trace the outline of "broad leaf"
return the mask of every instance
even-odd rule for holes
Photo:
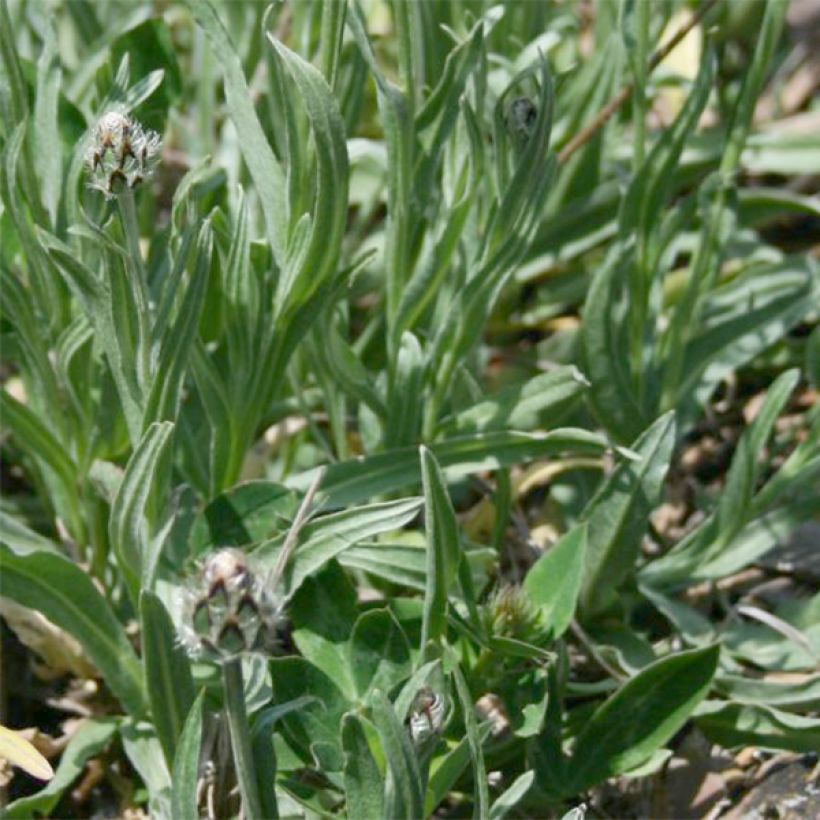
[[[529,570],[524,582],[524,589],[532,601],[539,606],[544,624],[549,630],[552,638],[557,639],[563,634],[574,616],[583,577],[587,545],[587,526],[581,525],[566,534],[541,557]]]
[[[579,736],[567,769],[569,777],[564,790],[568,796],[585,790],[607,778],[629,770],[643,763],[681,728],[707,693],[717,666],[719,646],[711,647],[683,652],[662,659],[647,667],[628,682],[595,711],[585,724]]]

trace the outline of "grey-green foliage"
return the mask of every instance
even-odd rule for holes
[[[461,800],[476,817],[560,814],[603,779],[651,765],[689,718],[715,743],[804,751],[817,741],[816,681],[778,685],[746,674],[756,664],[813,670],[818,654],[817,599],[788,601],[769,614],[727,599],[720,624],[676,594],[694,582],[719,580],[760,560],[816,512],[820,429],[817,407],[801,415],[800,441],[791,443],[777,419],[799,407],[804,383],[817,387],[820,269],[809,252],[783,248],[766,229],[775,219],[818,218],[817,201],[790,188],[753,185],[743,173],[788,179],[818,164],[818,139],[754,125],[754,110],[771,77],[797,57],[783,36],[785,0],[758,3],[757,32],[744,76],[731,76],[731,21],[716,14],[691,83],[667,72],[661,85],[648,60],[681,3],[601,2],[585,31],[572,4],[323,0],[272,5],[206,0],[173,5],[74,2],[57,6],[0,0],[0,329],[2,454],[24,481],[0,508],[2,595],[45,615],[75,638],[121,708],[122,717],[90,723],[70,741],[51,786],[10,806],[9,812],[54,811],[87,760],[118,735],[157,816],[196,816],[201,763],[214,760],[214,717],[226,700],[212,665],[193,665],[177,640],[185,575],[212,550],[229,545],[253,556],[293,622],[283,657],[245,662],[245,692],[234,666],[228,700],[248,704],[242,736],[259,779],[239,778],[270,812],[416,818]],[[718,495],[699,487],[693,528],[670,544],[650,520],[679,474],[681,443],[694,434],[722,384],[764,386],[758,413],[739,438]],[[166,146],[158,175],[108,200],[86,186],[87,148],[99,118],[111,110],[162,131]],[[628,80],[634,83],[627,105],[570,154],[569,143]],[[535,519],[557,542],[528,569],[519,552],[532,544]],[[647,113],[672,88],[683,101],[666,127],[654,128]],[[218,778],[215,797],[230,811],[230,776]],[[500,787],[486,778],[498,764],[504,769]],[[286,544],[295,555],[277,578]]]

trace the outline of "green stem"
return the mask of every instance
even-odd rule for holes
[[[224,663],[223,668],[223,676],[226,710],[228,718],[237,779],[239,784],[245,820],[260,820],[263,816],[258,784],[245,705],[241,660],[235,658]]]
[[[414,51],[412,17],[413,13],[412,0],[393,0],[392,4],[394,16],[395,33],[398,44],[398,54],[399,70],[405,95],[409,105],[412,119],[415,109],[415,90]]]
[[[634,74],[633,113],[634,135],[633,141],[634,145],[633,166],[635,173],[639,170],[644,160],[645,145],[646,93],[647,63],[646,59],[649,35],[649,26],[650,6],[648,2],[638,2],[635,6],[635,21],[637,40],[637,51]]]
[[[140,236],[133,191],[127,190],[118,195],[117,199],[131,265],[130,287],[137,311],[138,330],[139,336],[138,340],[137,373],[138,382],[144,390],[149,383],[150,369],[150,306],[146,273],[139,244]]]
[[[321,70],[331,88],[335,87],[337,69],[346,13],[346,2],[342,0],[325,0],[322,10],[321,23],[320,52],[320,64]]]

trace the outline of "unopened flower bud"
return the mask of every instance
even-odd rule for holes
[[[543,629],[540,613],[520,586],[506,584],[494,590],[484,610],[485,624],[488,634],[538,644],[543,637]]]
[[[281,610],[264,588],[259,578],[253,571],[245,554],[235,548],[223,548],[211,554],[201,565],[195,582],[190,586],[187,596],[184,640],[194,655],[224,661],[249,652],[273,653],[279,646],[278,636],[284,620]]]
[[[157,163],[161,146],[161,139],[157,133],[144,127],[125,113],[113,110],[106,113],[99,119],[92,133],[86,153],[86,167],[91,178],[90,187],[97,189],[110,199],[127,188],[134,189],[148,179]]]

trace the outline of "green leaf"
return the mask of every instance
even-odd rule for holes
[[[425,800],[425,816],[431,816],[435,809],[447,796],[471,761],[472,754],[470,741],[466,734],[443,758],[436,766],[429,779]],[[483,744],[489,736],[491,731],[491,725],[487,723],[478,727],[479,741]]]
[[[421,506],[422,501],[418,498],[408,498],[395,501],[368,505],[325,516],[305,525],[300,532],[298,543],[290,566],[286,571],[287,596],[292,595],[309,575],[317,572],[329,561],[356,543],[386,531],[399,529],[414,518]],[[260,566],[274,566],[285,535],[272,541],[262,543],[253,554]]]
[[[422,545],[402,544],[390,544],[382,542],[371,542],[347,549],[338,556],[339,563],[345,567],[362,571],[392,583],[422,591],[426,589],[426,550]]]
[[[427,537],[427,588],[425,593],[421,643],[422,651],[429,641],[438,641],[445,632],[448,596],[462,558],[459,530],[445,480],[433,453],[425,447],[420,447],[422,479],[425,499],[425,529]]]
[[[44,537],[10,514],[0,509],[0,542],[8,546],[15,555],[25,555],[39,551],[61,555],[60,550],[54,542]]]
[[[386,412],[385,448],[390,449],[410,444],[418,439],[421,417],[421,401],[409,401],[408,397],[422,395],[425,364],[422,348],[417,338],[408,330],[402,334],[395,360],[395,371],[392,375]]]
[[[386,311],[388,327],[393,327],[404,286],[409,276],[408,265],[410,233],[412,222],[413,182],[412,178],[415,147],[412,101],[384,76],[378,66],[372,44],[367,34],[367,23],[361,8],[353,3],[348,16],[349,29],[364,61],[376,83],[377,102],[382,121],[387,157],[387,217],[384,255]],[[406,89],[411,96],[413,89]]]
[[[249,481],[222,493],[209,502],[193,524],[190,539],[190,551],[193,556],[201,555],[221,546],[243,546],[269,538],[274,534],[286,530],[298,507],[298,498],[296,493],[280,484],[267,481]]]
[[[582,608],[587,614],[606,607],[619,584],[633,572],[639,552],[640,543],[646,529],[649,515],[658,502],[672,453],[675,437],[674,413],[670,412],[661,417],[632,444],[631,449],[640,460],[624,459],[607,480],[586,508],[581,518],[588,523],[588,543],[584,581],[581,596]]]
[[[146,588],[140,594],[141,640],[146,686],[151,707],[154,727],[163,749],[169,767],[173,765],[178,739],[182,732],[186,716],[190,711],[195,695],[189,660],[171,619],[161,600]]]
[[[83,647],[89,658],[100,671],[114,694],[132,715],[143,716],[147,713],[146,698],[140,665],[124,631],[108,604],[86,573],[65,558],[47,552],[34,552],[27,555],[15,555],[5,545],[0,545],[0,572],[2,579],[3,595],[23,605],[37,610],[76,638]]]
[[[308,244],[295,262],[288,259],[278,282],[276,299],[277,313],[293,310],[304,304],[335,271],[339,256],[347,212],[348,178],[348,162],[344,124],[331,88],[318,70],[285,46],[269,33],[268,38],[276,53],[291,75],[304,105],[311,125],[316,158],[315,197]]]
[[[766,5],[761,27],[756,36],[755,49],[751,61],[744,72],[742,85],[732,114],[730,131],[720,164],[720,172],[728,177],[736,171],[751,124],[755,108],[769,67],[778,45],[788,5],[787,0],[773,0]]]
[[[0,389],[0,415],[7,430],[12,432],[18,445],[32,457],[39,467],[59,509],[72,516],[70,520],[73,528],[77,523],[76,517],[77,491],[75,484],[76,478],[76,469],[65,449],[54,436],[42,418],[38,417],[29,407],[16,399],[5,389]]]
[[[559,638],[567,628],[574,616],[583,577],[587,546],[587,526],[581,525],[568,532],[540,558],[529,570],[524,581],[524,589],[532,601],[539,606],[544,624],[549,630],[553,640]]]
[[[62,79],[62,73],[57,48],[57,39],[54,26],[50,24],[46,27],[43,48],[38,61],[37,85],[33,118],[33,132],[35,153],[38,158],[37,169],[42,187],[44,203],[49,215],[52,228],[56,225],[58,205],[63,174],[62,151],[58,115],[58,104]]]
[[[708,692],[717,666],[719,646],[682,652],[660,660],[647,667],[629,681],[596,710],[585,724],[579,736],[567,769],[569,778],[565,786],[566,796],[577,794],[610,777],[636,767],[644,762],[679,730]]]
[[[386,816],[400,820],[415,820],[423,816],[423,802],[421,788],[421,776],[416,755],[410,741],[408,733],[398,718],[391,703],[381,691],[377,690],[373,692],[373,719],[380,737],[387,762],[387,776],[385,805],[387,809]]]
[[[133,112],[135,117],[145,125],[161,133],[164,129],[168,108],[179,95],[182,89],[182,78],[174,47],[172,32],[164,19],[147,19],[116,38],[110,45],[112,63],[117,64],[127,54],[132,77],[144,78],[155,72],[162,72],[163,82],[156,87]]]
[[[489,816],[490,820],[501,820],[517,807],[520,802],[526,795],[532,785],[535,778],[535,772],[531,770],[518,776],[513,782],[493,803],[490,809]]]
[[[767,391],[765,400],[751,425],[743,434],[736,448],[724,485],[716,513],[720,544],[710,549],[710,554],[716,554],[725,542],[738,532],[743,523],[754,493],[760,471],[759,455],[770,436],[775,423],[800,378],[799,370],[793,369],[780,375]]]
[[[203,706],[205,694],[204,688],[190,706],[176,749],[172,770],[172,809],[174,820],[199,820],[197,790],[200,774],[200,756],[203,722]]]
[[[573,453],[578,454],[601,455],[607,446],[600,436],[581,429],[562,428],[543,434],[531,434],[509,431],[480,434],[455,438],[431,445],[429,449],[450,480],[531,460]],[[328,466],[316,501],[327,506],[345,506],[408,487],[417,487],[421,482],[421,467],[417,447],[407,447],[368,457],[353,459]],[[307,471],[288,480],[287,484],[297,490],[305,491],[314,478],[314,471]]]
[[[354,701],[357,695],[349,654],[349,645],[358,614],[355,588],[348,577],[335,561],[331,561],[317,574],[307,578],[291,600],[289,608],[290,617],[294,627],[293,639],[302,656],[332,679],[350,700]]]
[[[6,124],[18,124],[26,118],[29,109],[28,100],[28,93],[23,76],[14,37],[15,29],[10,20],[7,6],[5,0],[0,5],[0,55],[2,59],[3,73],[3,82],[9,90],[0,97],[2,104],[4,127],[3,134],[7,137]]]
[[[349,713],[344,716],[342,726],[342,744],[345,756],[344,778],[347,816],[359,820],[381,820],[385,817],[384,792],[384,780],[374,759],[363,726],[363,719],[354,713]]]
[[[363,403],[379,417],[384,418],[387,412],[384,403],[369,374],[354,350],[342,336],[334,322],[330,321],[329,326],[322,325],[314,330],[311,350],[330,378],[351,397]]]
[[[207,0],[185,0],[196,20],[205,32],[224,72],[225,96],[228,110],[237,132],[241,137],[238,144],[255,186],[265,218],[268,237],[271,241],[274,257],[281,264],[285,256],[289,216],[286,199],[286,184],[284,172],[275,156],[257,116],[247,82],[243,73],[241,62],[228,33],[212,3]]]
[[[637,436],[647,423],[644,410],[635,395],[629,364],[630,349],[627,321],[628,301],[626,297],[626,281],[628,268],[635,260],[616,246],[601,266],[591,283],[582,312],[583,319],[581,331],[583,350],[584,372],[590,377],[591,385],[589,395],[591,404],[597,418],[612,436],[624,444]]]
[[[203,305],[213,249],[212,233],[209,221],[205,222],[200,231],[197,242],[194,268],[174,323],[168,329],[158,344],[158,353],[153,383],[146,399],[143,421],[143,431],[152,423],[163,421],[176,421],[179,410],[183,381],[197,334]]]
[[[362,701],[366,701],[374,688],[388,693],[412,672],[409,642],[401,627],[391,612],[385,608],[364,612],[356,621],[350,641],[350,667],[359,697]]]
[[[130,326],[138,309],[123,291],[123,272],[120,266],[114,265],[109,252],[101,266],[105,276],[99,277],[80,259],[72,248],[51,235],[41,231],[38,235],[48,254],[65,280],[69,288],[80,303],[94,331],[96,342],[104,352],[111,369],[128,429],[134,443],[138,442],[142,426],[144,396],[137,377],[136,360]]]
[[[701,704],[696,713],[695,720],[698,727],[711,741],[729,749],[750,746],[771,750],[787,750],[799,753],[813,753],[820,747],[820,718],[803,716],[760,705],[708,701]]]
[[[588,383],[576,367],[568,366],[537,376],[521,385],[510,387],[442,422],[439,428],[440,432],[445,438],[500,429],[510,429],[529,431],[541,428],[549,429],[575,405]]]
[[[774,264],[754,267],[744,276],[716,290],[704,301],[702,323],[686,347],[683,363],[683,374],[676,388],[678,400],[690,414],[706,402],[722,379],[748,362],[782,338],[805,317],[809,308],[820,296],[820,268],[812,259],[796,257]]]
[[[152,537],[156,528],[158,512],[156,508],[167,478],[167,467],[166,460],[170,454],[174,425],[168,421],[150,425],[129,459],[123,478],[113,503],[109,520],[109,536],[123,574],[136,604],[141,579],[152,583],[157,558],[152,547]]]
[[[122,721],[120,732],[123,748],[129,761],[144,784],[148,793],[148,811],[150,817],[170,817],[172,790],[171,775],[165,761],[161,746],[149,723],[130,720]]]
[[[271,661],[271,670],[275,699],[277,703],[295,700],[303,695],[316,699],[298,711],[287,714],[282,719],[288,740],[306,760],[310,760],[310,746],[316,743],[326,744],[332,752],[334,759],[338,758],[338,771],[342,769],[343,761],[341,751],[340,730],[343,716],[350,708],[350,704],[334,680],[304,659],[297,657],[275,658]]]
[[[482,745],[482,739],[476,717],[472,698],[460,667],[456,666],[453,671],[456,688],[461,706],[469,746],[473,765],[474,793],[475,804],[473,816],[482,820],[489,816],[489,795],[486,769]]]
[[[119,725],[119,718],[88,718],[76,729],[62,753],[58,767],[48,785],[33,795],[17,799],[7,806],[3,816],[9,819],[27,820],[39,814],[50,817],[64,793],[84,770],[86,761],[100,754],[109,744]]]
[[[753,678],[735,674],[719,673],[715,680],[715,689],[733,703],[741,703],[766,707],[779,707],[788,711],[816,711],[820,705],[820,674],[799,676],[793,682]]]

